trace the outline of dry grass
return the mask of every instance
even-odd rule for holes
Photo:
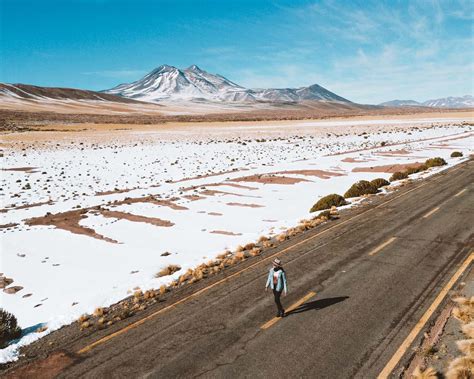
[[[456,341],[456,344],[459,350],[465,355],[467,355],[472,356],[474,353],[474,339],[465,339],[467,340],[462,340]]]
[[[446,379],[474,379],[474,357],[462,356],[464,357],[459,357],[453,360],[450,364],[447,371],[446,376],[445,374]]]
[[[104,314],[104,308],[100,307],[99,307],[95,309],[93,315],[96,317],[102,317]]]
[[[471,322],[467,324],[462,326],[462,330],[465,335],[470,338],[474,338],[474,322]]]
[[[454,158],[457,157],[462,157],[463,155],[463,153],[458,151],[455,151],[451,153],[450,157]]]
[[[260,248],[256,247],[251,250],[250,250],[249,254],[252,256],[257,256],[261,254],[262,250]]]
[[[155,275],[155,276],[159,278],[160,277],[171,275],[180,270],[181,270],[181,267],[178,265],[170,265],[168,266]]]
[[[412,374],[412,379],[435,379],[438,377],[437,374],[436,370],[435,370],[431,367],[429,367],[423,370],[418,365]]]
[[[425,164],[428,168],[440,166],[447,165],[447,163],[443,158],[439,157],[434,157],[436,158],[431,158],[427,160],[426,160]]]

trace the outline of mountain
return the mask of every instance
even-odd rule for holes
[[[438,107],[445,108],[474,108],[474,99],[472,95],[467,95],[462,97],[450,97],[428,100],[421,103],[413,100],[396,100],[388,101],[378,105],[385,106],[393,107],[412,106]]]
[[[248,89],[233,82],[220,75],[211,74],[194,65],[183,70],[167,65],[162,65],[152,71],[141,79],[132,83],[124,84],[102,92],[138,100],[152,102],[159,102],[165,100],[198,100],[202,99],[214,101],[229,102],[255,102],[259,101],[282,102],[297,102],[305,100],[314,100],[350,103],[351,102],[316,84],[307,87],[278,89]]]
[[[106,93],[84,90],[68,88],[44,87],[22,84],[12,84],[0,83],[0,99],[23,100],[37,100],[46,101],[67,100],[90,101],[116,102],[121,103],[139,103],[138,101]]]
[[[474,97],[469,95],[460,97],[449,97],[437,99],[429,100],[424,102],[423,105],[431,107],[435,107],[458,108],[474,108]]]
[[[381,106],[393,107],[412,106],[422,106],[422,104],[416,101],[412,100],[391,100],[393,101],[389,101],[378,104]]]

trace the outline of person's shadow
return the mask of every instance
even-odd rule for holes
[[[313,310],[319,310],[325,308],[343,301],[349,298],[348,296],[342,296],[340,297],[326,298],[306,303],[301,305],[295,309],[287,312],[286,314],[287,316],[308,311]]]

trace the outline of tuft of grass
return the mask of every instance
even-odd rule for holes
[[[405,172],[407,175],[411,175],[415,173],[419,173],[420,172],[425,171],[429,168],[425,165],[427,164],[424,164],[417,167],[411,167],[407,168]]]
[[[447,163],[443,158],[439,157],[434,157],[436,158],[431,158],[427,160],[426,160],[425,164],[428,168],[440,166],[447,165]]]
[[[462,330],[465,335],[470,338],[474,338],[474,322],[471,322],[467,324],[462,326]]]
[[[99,307],[95,309],[93,314],[94,314],[95,317],[102,317],[104,314],[104,308],[100,307]]]
[[[387,186],[391,183],[390,182],[383,178],[375,178],[377,179],[373,179],[370,183],[378,189],[382,187]]]
[[[406,172],[402,172],[398,171],[394,173],[393,173],[391,177],[390,178],[390,182],[396,181],[408,178],[408,174]]]
[[[365,180],[361,180],[353,184],[349,189],[344,195],[345,198],[348,198],[357,197],[369,194],[374,194],[378,192],[378,188],[370,182]]]
[[[466,355],[474,356],[474,339],[464,339],[466,340],[462,340],[456,341],[456,344],[460,352]]]
[[[9,342],[20,337],[21,335],[21,329],[18,325],[17,319],[14,315],[0,308],[0,348],[3,348],[7,346]]]
[[[160,271],[154,276],[158,278],[161,277],[171,275],[180,270],[181,270],[181,267],[178,265],[169,265]]]
[[[331,194],[322,198],[316,202],[310,210],[310,212],[312,212],[329,209],[333,206],[337,206],[335,207],[346,205],[348,204],[346,200],[345,200],[343,196],[336,194]]]
[[[431,367],[429,367],[424,370],[421,369],[418,365],[413,372],[412,374],[412,378],[415,379],[436,379],[438,378],[436,370]]]
[[[455,151],[451,153],[450,157],[452,158],[459,157],[463,157],[463,153],[458,151]]]
[[[474,372],[474,357],[462,356],[464,357],[459,357],[455,359],[451,362],[445,375],[446,379],[468,379],[473,377],[472,373]]]

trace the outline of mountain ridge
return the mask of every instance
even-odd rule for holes
[[[377,105],[391,107],[414,106],[436,107],[443,108],[474,108],[474,97],[470,95],[466,95],[458,97],[450,96],[442,98],[427,100],[423,102],[419,102],[414,100],[393,100],[384,102]]]
[[[143,101],[156,102],[167,100],[207,100],[223,102],[273,102],[277,101],[299,102],[305,100],[332,101],[332,102],[351,103],[350,101],[336,94],[317,84],[296,88],[273,88],[251,89],[241,86],[218,74],[211,74],[196,65],[191,65],[185,69],[181,69],[165,64],[154,69],[142,78],[132,83],[124,83],[110,89],[101,92]]]

